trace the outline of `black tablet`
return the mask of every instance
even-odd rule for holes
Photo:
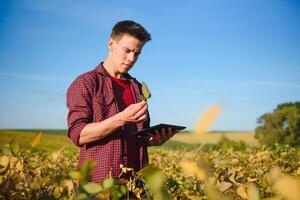
[[[144,129],[143,130],[130,133],[130,134],[140,136],[140,137],[142,136],[149,137],[156,132],[154,131],[157,130],[160,132],[161,132],[161,131],[164,127],[167,132],[168,128],[171,128],[172,130],[173,131],[178,132],[186,128],[185,126],[181,126],[168,124],[163,124],[164,123],[160,124],[157,125],[153,126],[152,126],[148,128]]]

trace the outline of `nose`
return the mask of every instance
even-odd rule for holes
[[[135,56],[134,52],[131,52],[127,54],[127,61],[129,61],[131,63],[135,61]]]

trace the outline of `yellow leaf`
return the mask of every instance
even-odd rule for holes
[[[64,145],[61,149],[52,153],[51,152],[50,158],[53,163],[58,161],[58,159],[62,156],[62,152],[65,147]]]
[[[10,161],[9,157],[4,155],[5,156],[1,156],[0,159],[0,174],[4,174],[8,168]]]
[[[22,172],[23,170],[23,165],[21,161],[18,161],[15,166],[15,168],[18,172]]]
[[[283,200],[283,198],[279,197],[273,197],[264,199],[265,200]]]
[[[202,138],[203,134],[201,133],[207,132],[212,125],[213,123],[216,119],[221,110],[221,108],[219,105],[215,105],[215,106],[210,107],[201,117],[196,123],[195,127],[193,132],[188,134],[176,134],[170,139],[177,141],[192,144],[198,144],[202,142]]]
[[[124,167],[121,169],[123,173],[125,173],[135,170],[132,168],[128,168]]]
[[[235,175],[233,174],[229,176],[229,180],[236,185],[237,185],[241,184],[239,183],[235,180]]]
[[[221,106],[217,105],[214,105],[205,111],[203,115],[198,119],[195,125],[194,130],[195,133],[204,133],[208,131],[211,126],[212,126],[214,121],[215,121],[219,114],[221,110]]]
[[[63,180],[63,186],[67,188],[69,194],[71,194],[71,193],[74,189],[74,185],[72,181],[70,180]]]
[[[34,136],[30,142],[30,145],[32,148],[37,146],[40,141],[42,137],[42,132],[40,131],[39,133]]]
[[[215,184],[215,179],[211,177],[209,178],[205,181],[204,187],[204,191],[208,198],[208,199],[213,200],[228,200],[231,199],[221,193],[217,190],[216,190],[215,186],[214,182]]]
[[[16,157],[10,157],[10,166],[13,167],[14,167],[18,160]]]
[[[74,180],[81,180],[82,178],[81,174],[79,173],[81,172],[75,171],[71,171],[70,173],[69,171],[69,176]]]
[[[181,160],[180,165],[185,173],[189,176],[196,176],[200,181],[204,181],[207,177],[206,173],[204,169],[200,168],[196,165],[196,163],[189,161],[182,161]]]
[[[249,183],[254,182],[258,180],[258,178],[255,178],[247,177],[247,180]]]
[[[219,186],[218,187],[218,188],[220,192],[224,192],[231,188],[233,184],[229,182],[224,181],[222,182],[221,182]]]
[[[260,200],[259,191],[257,187],[252,183],[250,185],[249,183],[248,190],[248,198],[249,196],[248,200]]]
[[[297,170],[297,174],[300,175],[300,166]]]
[[[132,192],[133,192],[138,199],[141,199],[142,193],[145,191],[140,188],[134,188]]]
[[[239,196],[244,199],[247,199],[248,198],[248,194],[247,194],[245,186],[242,185],[238,187],[236,191]]]
[[[264,175],[264,179],[269,186],[272,186],[282,175],[281,176],[282,172],[281,169],[278,167],[273,167],[269,172]]]

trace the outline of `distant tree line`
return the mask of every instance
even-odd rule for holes
[[[270,113],[266,113],[259,117],[257,121],[258,126],[255,130],[255,138],[259,140],[260,143],[268,146],[272,146],[276,143],[289,144],[293,146],[300,145],[300,102],[291,102],[287,103],[280,104]]]

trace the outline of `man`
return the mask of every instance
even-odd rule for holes
[[[149,127],[150,121],[147,102],[138,100],[141,93],[141,85],[135,78],[131,77],[128,73],[137,60],[145,43],[151,39],[150,34],[138,23],[131,21],[121,21],[114,26],[108,42],[108,48],[109,50],[107,58],[93,70],[81,75],[74,80],[67,92],[68,122],[68,135],[76,146],[80,146],[79,167],[87,160],[95,162],[96,166],[91,172],[91,181],[98,183],[101,182],[111,174],[113,178],[118,178],[121,172],[120,164],[138,171],[148,163],[148,157],[147,146],[156,145],[160,145],[170,138],[173,134],[171,130],[166,130],[158,131],[148,140],[133,136],[129,133]]]

